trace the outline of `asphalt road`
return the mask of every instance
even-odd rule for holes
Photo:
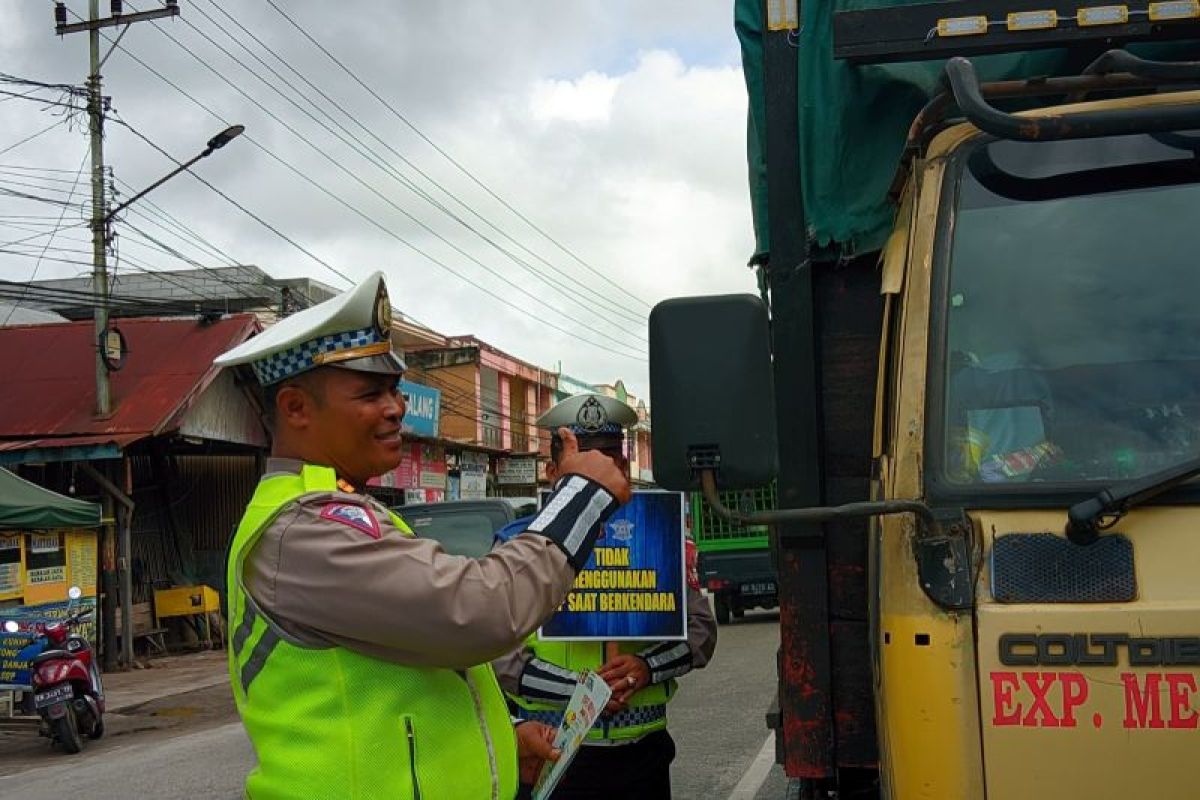
[[[785,783],[778,767],[772,764],[764,720],[774,690],[774,663],[778,639],[777,614],[749,614],[745,620],[720,629],[717,653],[709,668],[684,677],[679,694],[670,706],[670,725],[679,752],[672,771],[675,797],[701,797],[717,800],[783,800]],[[166,729],[134,730],[93,743],[78,757],[40,747],[21,760],[24,770],[0,776],[0,797],[27,800],[58,800],[72,794],[102,800],[109,798],[187,798],[191,800],[226,800],[240,797],[242,779],[253,764],[253,755],[240,723],[207,716],[200,730],[188,729],[185,713],[173,712],[168,703],[158,713],[183,723]],[[205,706],[225,706],[225,700],[210,697]],[[192,696],[181,709],[194,708],[200,699]]]

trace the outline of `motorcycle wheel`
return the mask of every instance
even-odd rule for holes
[[[92,730],[89,734],[89,738],[93,740],[98,740],[103,736],[105,731],[103,718],[98,718],[96,721]]]
[[[53,720],[52,729],[56,740],[60,742],[67,753],[72,754],[79,753],[83,748],[83,740],[79,732],[77,719],[73,706],[68,703],[66,712],[63,717]]]

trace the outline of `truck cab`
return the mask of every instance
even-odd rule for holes
[[[656,476],[666,488],[700,491],[714,512],[740,525],[766,525],[778,569],[781,634],[777,747],[796,796],[1015,800],[1019,798],[1195,797],[1191,760],[1200,726],[1200,538],[1200,317],[1195,253],[1200,222],[1200,63],[1144,56],[1111,45],[1199,37],[1197,3],[1067,8],[1056,3],[945,2],[793,17],[771,28],[778,3],[762,11],[759,133],[765,186],[755,211],[770,243],[755,254],[763,295],[673,299],[651,313],[651,392],[661,420],[655,430]],[[823,201],[804,153],[814,153],[812,111],[796,101],[797,25],[820,25],[836,31],[830,56],[860,89],[879,65],[934,60],[940,74],[898,138],[895,177],[875,201],[890,209],[891,223],[872,251],[847,250],[809,209]],[[1065,55],[1058,72],[979,80],[984,56],[1056,47]],[[743,512],[721,498],[778,480],[778,510]],[[733,376],[745,389],[736,410],[718,388]]]
[[[869,534],[876,559],[870,581],[883,782],[896,797],[1184,797],[1192,795],[1188,731],[1197,727],[1200,593],[1189,574],[1200,553],[1192,528],[1200,519],[1198,486],[1184,484],[1144,505],[1107,507],[1084,535],[1068,536],[1069,509],[1195,461],[1200,454],[1200,313],[1177,295],[1200,289],[1189,242],[1200,216],[1184,211],[1200,200],[1199,139],[1148,133],[1045,142],[1003,140],[963,123],[937,134],[916,162],[882,267],[893,323],[885,333],[876,429],[879,489],[883,498],[920,497],[942,515],[944,532],[955,545],[932,544],[911,517],[878,517]],[[1057,107],[1064,116],[1123,107],[1151,111],[1163,96]],[[1200,92],[1171,98],[1200,104]]]

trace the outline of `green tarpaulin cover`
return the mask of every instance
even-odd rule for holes
[[[832,59],[834,12],[914,4],[911,0],[830,0],[818,2],[799,1],[802,26],[797,36],[799,139],[802,196],[810,240],[819,248],[833,248],[845,256],[881,248],[893,221],[894,210],[886,194],[899,163],[909,125],[935,89],[943,70],[944,61],[856,66]],[[749,96],[748,158],[751,195],[757,254],[769,252],[763,94],[762,35],[765,30],[763,0],[735,0],[735,27],[741,44],[744,73]],[[1062,74],[1078,74],[1094,54],[1070,59],[1060,50],[972,58],[981,81]],[[1160,45],[1151,48],[1129,47],[1133,51],[1149,56],[1167,57],[1182,50]]]
[[[43,529],[99,526],[101,521],[101,508],[98,504],[67,497],[48,490],[27,481],[4,469],[0,469],[0,530],[26,529]]]

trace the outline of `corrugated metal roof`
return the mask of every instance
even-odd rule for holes
[[[112,445],[120,448],[137,440],[143,438],[142,434],[131,433],[110,434],[67,436],[48,438],[9,439],[0,440],[0,454],[21,450],[72,447],[101,447],[107,445]]]
[[[120,320],[117,325],[127,340],[128,352],[123,369],[110,373],[113,413],[108,419],[95,418],[95,343],[93,323],[85,322],[0,328],[0,440],[5,450],[112,442],[122,444],[169,431],[196,396],[217,374],[211,363],[217,355],[249,337],[259,328],[252,314],[238,314],[206,324],[194,319],[133,318]]]

